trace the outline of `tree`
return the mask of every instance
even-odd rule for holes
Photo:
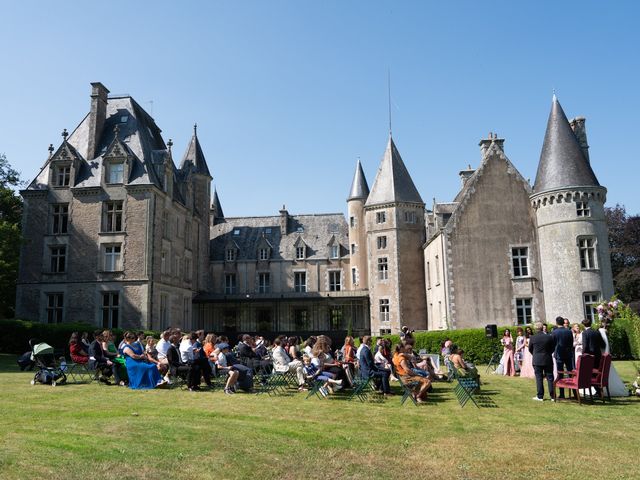
[[[22,212],[22,200],[12,189],[22,185],[18,172],[11,167],[4,154],[0,154],[0,318],[8,318],[13,317],[15,310],[15,300],[21,237],[20,225]]]
[[[628,303],[635,300],[640,300],[640,215],[628,216],[624,206],[617,205],[614,207],[605,209],[609,233],[612,269],[615,289],[620,299]]]

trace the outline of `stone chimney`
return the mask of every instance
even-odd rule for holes
[[[459,174],[461,181],[462,187],[465,187],[464,186],[468,180],[473,174],[476,170],[471,168],[471,165],[468,165],[467,169],[461,170]]]
[[[588,163],[590,162],[589,153],[588,151],[589,147],[587,140],[586,129],[585,124],[586,120],[585,117],[576,117],[570,121],[570,125],[577,139],[584,156]]]
[[[484,158],[488,150],[492,143],[495,143],[502,151],[503,149],[504,139],[498,138],[497,133],[489,132],[487,139],[482,139],[479,143],[480,148],[481,152],[481,158]]]
[[[107,99],[109,91],[101,82],[92,82],[91,104],[91,108],[89,116],[89,128],[87,154],[87,160],[94,159],[97,155],[97,149],[106,119]]]
[[[287,235],[288,231],[288,225],[289,215],[287,210],[286,209],[285,205],[283,205],[282,209],[279,211],[280,215],[280,227],[281,235],[283,236]]]

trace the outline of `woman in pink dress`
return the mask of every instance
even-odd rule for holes
[[[523,350],[523,360],[521,369],[520,376],[526,378],[535,378],[535,374],[532,363],[532,356],[528,349],[530,337],[533,335],[531,328],[527,327],[525,331],[525,346]]]
[[[501,344],[503,345],[503,355],[502,359],[503,369],[503,375],[515,376],[514,351],[514,344],[509,329],[506,329],[503,336],[501,340]]]

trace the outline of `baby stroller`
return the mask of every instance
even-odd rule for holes
[[[54,386],[65,383],[67,378],[63,370],[56,364],[53,347],[45,343],[38,343],[33,345],[32,354],[32,358],[35,363],[37,370],[31,383],[31,385],[35,385],[36,383],[47,384]]]

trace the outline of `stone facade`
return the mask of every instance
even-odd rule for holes
[[[428,212],[390,135],[371,190],[359,161],[347,201],[347,219],[341,214],[290,215],[284,206],[277,216],[225,218],[217,192],[211,195],[211,176],[195,130],[178,169],[173,162],[172,141],[165,143],[154,120],[129,96],[111,96],[101,83],[93,83],[89,113],[49,156],[41,171],[24,191],[23,244],[17,290],[17,314],[20,318],[52,322],[88,322],[103,327],[146,328],[161,329],[170,325],[234,334],[245,332],[307,334],[322,332],[338,337],[347,333],[397,333],[402,326],[434,330],[477,327],[492,323],[510,325],[567,316],[572,322],[593,314],[592,305],[613,292],[604,208],[606,189],[599,185],[590,165],[584,117],[569,122],[554,97],[535,185],[531,187],[505,155],[503,141],[493,134],[481,142],[480,167],[461,171],[462,189],[451,203],[435,202]]]

